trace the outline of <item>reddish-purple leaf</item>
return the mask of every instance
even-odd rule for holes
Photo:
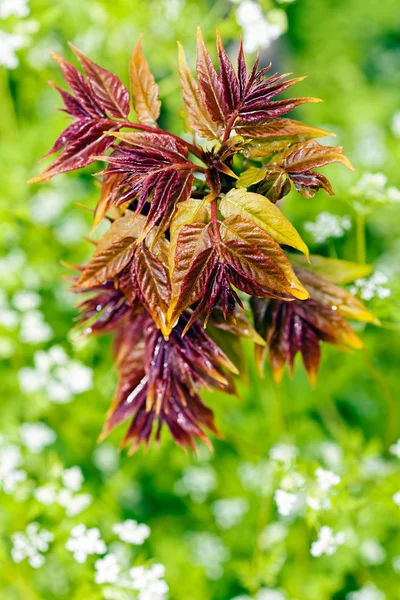
[[[101,107],[109,114],[117,118],[126,118],[130,111],[129,98],[129,92],[121,81],[117,76],[93,62],[75,47],[71,44],[69,45],[78,58],[82,65],[88,77],[94,96]]]

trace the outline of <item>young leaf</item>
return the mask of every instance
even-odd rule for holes
[[[139,289],[144,302],[154,321],[163,334],[167,333],[165,326],[165,318],[170,302],[170,285],[167,270],[163,263],[142,243],[138,247],[136,251],[133,263],[133,267],[135,275],[135,280]]]
[[[237,214],[249,219],[270,235],[278,243],[287,245],[297,249],[304,253],[308,257],[309,255],[308,248],[296,230],[281,212],[278,207],[264,197],[258,194],[248,192],[242,188],[240,189],[233,189],[221,199],[220,206],[221,213],[226,217]]]
[[[232,241],[238,241],[243,242],[259,249],[264,254],[273,261],[275,266],[278,267],[290,285],[290,289],[286,286],[281,291],[289,292],[295,297],[303,300],[308,298],[309,294],[297,277],[289,261],[278,243],[262,229],[249,219],[236,215],[232,215],[224,220],[221,226],[221,233],[223,241],[227,242]]]
[[[178,42],[179,56],[179,66],[180,82],[183,98],[187,112],[189,121],[191,128],[195,131],[202,137],[211,140],[218,139],[222,132],[221,128],[210,117],[201,95],[199,87],[188,66],[183,48]]]
[[[287,118],[277,118],[258,124],[235,124],[235,130],[242,136],[259,139],[278,139],[282,137],[286,139],[286,144],[300,142],[322,137],[336,135],[332,133],[318,128],[307,125],[295,120]]]
[[[222,91],[222,97],[225,104],[231,112],[236,108],[240,101],[240,91],[238,79],[231,62],[224,49],[219,31],[217,31],[217,43],[218,57],[220,69],[220,76]]]
[[[238,179],[236,183],[236,188],[247,188],[263,180],[267,174],[268,168],[267,166],[263,167],[259,167],[251,166],[246,170],[242,172]]]
[[[169,261],[169,266],[170,273],[171,275],[174,269],[176,248],[179,234],[184,226],[194,223],[207,223],[209,220],[209,211],[202,200],[199,200],[191,198],[185,201],[179,202],[176,206],[174,214],[170,224],[169,234],[170,232]]]
[[[125,237],[104,248],[98,249],[86,267],[78,281],[77,285],[84,288],[89,288],[93,286],[98,285],[118,275],[128,263],[131,259],[134,253],[136,240],[132,237]]]
[[[224,95],[223,86],[212,61],[204,42],[200,27],[198,27],[197,34],[197,60],[196,69],[202,95],[204,102],[213,121],[219,124],[225,124],[225,117],[230,111],[224,100]]]
[[[81,63],[87,75],[92,88],[94,97],[101,107],[109,114],[117,118],[126,118],[130,111],[129,100],[129,92],[118,77],[114,74],[98,65],[92,61],[70,43],[69,45]]]
[[[282,158],[279,158],[279,162],[285,169],[289,173],[301,173],[336,162],[340,162],[352,170],[355,169],[345,155],[344,157],[342,147],[333,147],[323,146],[315,142],[300,143],[292,147],[289,147],[287,151],[283,153]]]
[[[132,53],[130,61],[130,83],[133,102],[134,107],[139,123],[146,125],[155,126],[160,113],[161,102],[158,99],[158,87],[150,70],[146,59],[142,51],[142,36],[141,36]]]
[[[313,273],[330,281],[335,284],[345,284],[350,283],[357,279],[367,277],[372,271],[372,265],[366,265],[338,259],[329,258],[318,255],[310,255],[310,264],[308,264],[302,255],[296,254],[290,254],[289,257],[295,266],[305,268]]]

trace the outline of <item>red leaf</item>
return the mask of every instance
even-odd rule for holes
[[[197,49],[198,53],[196,69],[203,99],[212,118],[216,123],[223,124],[225,121],[225,115],[229,113],[229,108],[225,103],[222,84],[204,42],[203,37],[199,26],[197,34]]]
[[[97,101],[104,110],[111,115],[118,118],[124,118],[128,115],[130,110],[129,97],[129,92],[119,78],[109,71],[101,67],[92,61],[71,44],[69,45],[78,58],[82,65],[89,79],[93,92],[93,94]]]

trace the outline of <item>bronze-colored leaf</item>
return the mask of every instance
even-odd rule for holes
[[[224,97],[223,85],[218,75],[208,51],[205,45],[200,27],[198,27],[197,34],[197,59],[196,70],[200,86],[200,90],[203,97],[204,102],[213,121],[219,124],[225,124],[225,115],[231,111],[225,102]]]
[[[178,42],[179,54],[179,66],[180,82],[183,98],[187,112],[190,125],[201,137],[211,140],[218,139],[222,132],[221,128],[210,117],[203,101],[198,84],[194,78],[188,66],[183,48]]]
[[[141,36],[132,53],[130,61],[130,85],[134,108],[140,124],[155,126],[160,113],[161,104],[158,98],[158,87],[152,74],[142,50],[142,36]]]
[[[135,275],[137,284],[145,304],[157,326],[164,334],[168,334],[165,324],[165,320],[170,301],[170,287],[167,269],[161,261],[142,243],[138,247],[135,253],[134,264]]]
[[[93,286],[98,285],[114,277],[120,273],[132,258],[135,248],[135,238],[131,237],[125,237],[115,242],[111,245],[105,248],[97,249],[94,255],[86,267],[78,281],[77,285],[84,288],[89,288]]]
[[[209,209],[205,205],[204,201],[191,198],[185,201],[179,202],[176,206],[175,211],[171,222],[169,232],[170,236],[169,267],[170,273],[171,275],[174,269],[175,254],[177,242],[179,234],[184,226],[197,222],[206,223],[209,221]]]
[[[336,134],[318,128],[307,125],[295,120],[287,118],[276,118],[266,122],[248,124],[237,122],[235,125],[235,129],[238,134],[243,136],[252,138],[273,139],[285,138],[286,144],[306,141],[311,139],[329,136],[333,136]]]
[[[256,247],[260,249],[266,256],[270,258],[281,271],[290,285],[290,293],[295,297],[303,300],[308,298],[309,294],[297,277],[289,261],[278,243],[262,229],[256,225],[250,219],[236,215],[232,215],[224,220],[221,226],[222,239],[225,241],[241,241]]]

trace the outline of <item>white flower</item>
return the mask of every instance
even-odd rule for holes
[[[229,551],[220,539],[220,538],[212,534],[205,532],[196,533],[191,535],[191,544],[194,564],[204,567],[206,576],[211,579],[219,579],[223,573],[223,564],[229,559],[230,555]]]
[[[63,483],[67,489],[75,492],[80,490],[84,481],[84,478],[81,469],[77,465],[72,467],[64,470],[61,475]]]
[[[340,477],[331,471],[321,468],[317,468],[315,472],[317,479],[317,483],[320,489],[325,492],[329,491],[333,487],[338,485],[341,481]]]
[[[286,492],[285,490],[277,489],[274,495],[274,499],[276,503],[279,514],[285,517],[293,515],[298,510],[299,504],[300,499],[298,494],[294,493]]]
[[[11,554],[14,561],[18,563],[27,558],[30,565],[34,568],[40,568],[45,562],[45,558],[42,554],[49,549],[49,544],[54,538],[53,534],[44,529],[40,529],[40,525],[35,521],[27,526],[25,532],[17,532],[12,535],[11,538],[13,546],[12,547]]]
[[[398,458],[400,458],[400,439],[398,439],[395,443],[390,446],[389,450],[392,454]]]
[[[342,545],[345,541],[345,536],[344,532],[339,532],[334,534],[332,529],[328,526],[321,527],[317,541],[314,541],[311,546],[311,556],[318,557],[324,554],[329,556],[333,555],[336,551],[339,545]]]
[[[249,505],[247,500],[243,498],[233,498],[229,499],[224,499],[216,501],[213,505],[212,509],[218,526],[224,529],[228,529],[239,523],[244,515],[247,511]]]
[[[316,222],[306,221],[303,228],[312,235],[316,243],[321,244],[325,242],[330,238],[339,238],[343,236],[347,230],[351,229],[351,221],[349,215],[343,216],[343,217],[326,212],[321,212],[317,217]]]
[[[4,31],[0,30],[0,66],[3,66],[8,69],[14,69],[18,66],[19,62],[15,52],[24,46],[25,40],[23,36],[15,34],[8,33]]]
[[[105,555],[102,559],[98,559],[95,563],[95,581],[97,584],[112,583],[117,583],[119,578],[120,572],[120,567],[117,558],[114,554],[110,553]]]
[[[396,203],[400,201],[400,190],[394,186],[386,187],[387,183],[387,178],[384,174],[379,172],[375,173],[365,172],[356,184],[350,191],[354,198],[359,199],[353,203],[355,207],[359,212],[368,212],[368,209],[364,205],[367,203]]]
[[[23,423],[20,428],[20,433],[22,444],[28,448],[32,453],[40,453],[45,447],[54,443],[57,437],[55,432],[45,424],[41,422],[35,423]]]
[[[352,592],[346,595],[346,600],[385,600],[386,596],[383,592],[378,589],[375,585],[371,583],[367,583],[367,584],[363,586],[360,590]]]
[[[106,551],[106,545],[100,536],[100,532],[98,528],[88,528],[83,524],[79,524],[72,529],[70,533],[71,537],[66,541],[66,549],[73,553],[74,559],[79,563],[85,563],[89,555],[98,554],[104,554]]]
[[[4,19],[10,16],[15,16],[21,18],[27,17],[30,11],[28,3],[28,0],[0,0],[0,19]]]
[[[7,308],[1,308],[0,311],[0,325],[8,329],[12,329],[16,327],[18,323],[18,314],[14,311],[11,310]]]
[[[386,557],[386,551],[382,546],[377,539],[366,539],[361,543],[360,548],[360,554],[362,558],[364,563],[368,565],[377,565],[381,564],[385,561]]]
[[[399,506],[400,506],[400,491],[399,491],[395,493],[392,498],[395,504]]]
[[[246,52],[254,52],[261,48],[266,48],[283,33],[287,26],[283,17],[280,13],[284,11],[271,11],[266,17],[258,4],[252,0],[242,0],[239,5],[236,11],[236,18],[239,25],[243,31],[243,44]],[[274,22],[268,17],[272,14],[273,17],[275,12],[280,17]]]
[[[139,591],[138,600],[164,600],[169,590],[168,586],[164,579],[165,571],[165,567],[160,564],[155,564],[147,569],[142,566],[132,568],[129,572],[132,582],[131,584],[132,588]]]
[[[22,389],[27,393],[32,393],[40,391],[45,391],[52,402],[60,404],[70,402],[75,394],[79,394],[91,389],[92,385],[93,373],[91,369],[79,363],[68,358],[62,347],[58,346],[54,346],[48,352],[42,351],[35,352],[34,357],[34,368],[29,367],[25,367],[20,370],[18,374],[19,382]]]
[[[291,444],[279,443],[274,446],[270,449],[269,455],[271,459],[288,467],[297,457],[298,451],[297,447]]]
[[[86,493],[80,494],[73,494],[69,489],[63,489],[59,491],[57,497],[57,501],[59,505],[64,507],[68,516],[76,516],[81,513],[87,508],[89,507],[92,502],[92,496]]]
[[[44,485],[46,486],[41,486],[35,489],[33,493],[38,502],[46,506],[53,504],[57,501],[57,488],[53,485]]]
[[[350,290],[352,294],[359,294],[362,299],[368,301],[375,297],[381,299],[385,299],[391,295],[391,290],[384,285],[388,282],[388,278],[384,273],[377,271],[369,278],[364,278],[355,280],[354,284]]]
[[[391,125],[392,131],[393,133],[396,138],[400,138],[400,110],[394,113],[392,119]]]
[[[104,443],[96,448],[94,452],[93,461],[97,468],[105,474],[109,474],[113,472],[118,468],[119,462],[119,454],[113,444],[109,443]]]
[[[133,544],[138,545],[142,545],[149,536],[151,532],[150,528],[144,524],[140,524],[134,520],[126,520],[126,521],[113,525],[113,532],[117,534],[122,541]]]
[[[212,491],[216,488],[217,482],[215,471],[209,466],[203,467],[189,467],[185,469],[180,480],[176,482],[174,487],[175,491],[178,495],[190,495],[193,501],[199,503],[203,502],[211,491]]]
[[[262,589],[255,595],[255,600],[286,600],[287,598],[286,594],[278,590],[270,589]]]
[[[35,292],[30,291],[26,290],[22,290],[14,294],[12,301],[14,306],[20,311],[26,311],[36,309],[41,304],[41,299],[39,295]]]
[[[20,451],[18,447],[14,445],[10,445],[0,448],[0,487],[6,494],[10,494],[14,492],[18,483],[25,481],[27,477],[26,472],[19,468],[22,463],[22,459]]]
[[[44,321],[43,314],[37,310],[29,311],[25,312],[21,319],[21,323],[20,338],[23,343],[38,344],[47,341],[53,337],[53,332],[49,324]]]

